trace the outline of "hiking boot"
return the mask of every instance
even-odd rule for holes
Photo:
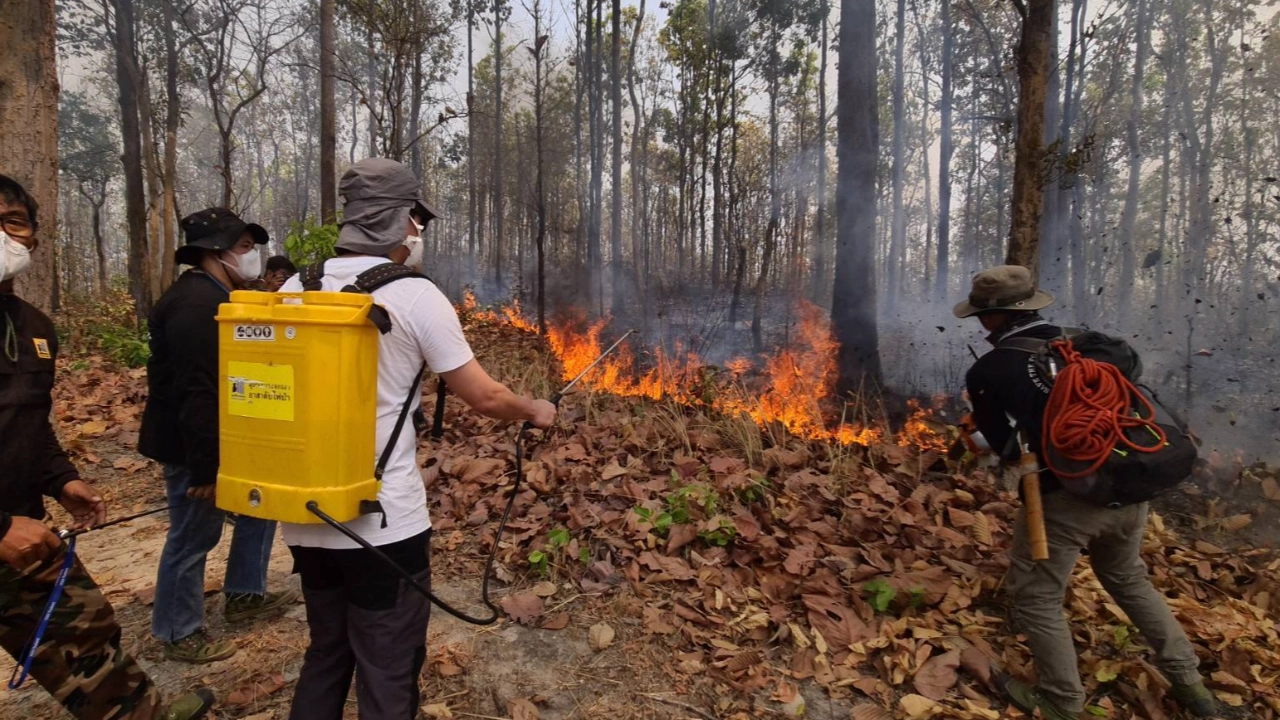
[[[1042,720],[1079,720],[1079,713],[1072,713],[1064,710],[1047,697],[1038,689],[1020,680],[1013,678],[1005,678],[1001,685],[1008,700],[1021,711],[1033,717],[1038,709]]]
[[[272,617],[283,613],[297,599],[296,591],[287,590],[281,593],[249,594],[227,594],[224,610],[225,620],[229,623],[236,623]]]
[[[160,716],[160,720],[201,720],[211,708],[216,700],[213,694],[209,689],[201,688],[194,692],[180,696],[170,703]]]
[[[167,659],[193,664],[205,664],[229,658],[237,652],[237,647],[233,641],[227,640],[212,640],[203,629],[179,641],[164,644],[164,654]]]
[[[1173,684],[1170,693],[1178,705],[1185,711],[1197,718],[1206,718],[1215,716],[1217,712],[1217,704],[1214,696],[1202,682],[1197,682],[1193,684]]]

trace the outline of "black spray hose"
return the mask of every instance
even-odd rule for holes
[[[467,623],[478,625],[488,625],[496,622],[502,612],[489,598],[489,583],[500,540],[515,503],[523,475],[523,463],[526,438],[533,425],[526,421],[517,434],[515,446],[515,478],[509,499],[502,515],[484,570],[482,586],[482,601],[491,610],[491,615],[483,618],[471,616],[450,606],[417,581],[414,577],[366,540],[340,522],[323,512],[316,501],[308,501],[305,506],[307,510],[369,552],[381,562],[442,610]],[[636,331],[632,328],[623,335],[550,399],[551,404],[558,407],[565,394]],[[444,389],[444,382],[442,377],[438,390],[436,413],[437,420],[434,430],[442,428]]]
[[[523,464],[525,443],[528,432],[534,427],[526,421],[517,435],[515,446],[515,477],[509,498],[501,519],[484,569],[482,587],[482,601],[491,611],[490,615],[483,617],[471,616],[449,605],[424,586],[407,571],[369,542],[353,531],[321,510],[315,500],[306,502],[306,509],[369,552],[387,567],[395,572],[411,587],[426,597],[443,611],[467,623],[478,625],[489,625],[495,623],[500,616],[500,610],[490,599],[489,584],[500,540],[519,493],[519,488],[523,475]],[[557,393],[553,401],[557,405],[562,395]]]

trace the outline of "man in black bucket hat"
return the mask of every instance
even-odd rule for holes
[[[158,569],[151,633],[164,643],[166,658],[189,663],[206,663],[230,657],[237,650],[234,642],[213,640],[204,631],[205,558],[220,540],[226,515],[213,504],[219,458],[218,421],[218,305],[228,301],[230,292],[257,280],[262,271],[259,247],[268,241],[267,231],[223,208],[209,208],[182,219],[186,243],[174,253],[178,263],[193,266],[174,283],[153,308],[149,318],[151,358],[148,364],[149,395],[140,432],[139,453],[163,464],[168,503],[179,506],[170,511],[170,527]],[[276,523],[242,516],[236,520],[223,586],[226,618],[231,622],[252,620],[284,612],[296,594],[266,592],[266,576]]]
[[[1086,550],[1096,577],[1154,649],[1155,663],[1171,683],[1170,695],[1194,717],[1211,717],[1215,711],[1214,699],[1201,680],[1195,650],[1163,597],[1151,583],[1140,551],[1149,508],[1145,502],[1116,507],[1099,506],[1063,489],[1059,478],[1046,470],[1039,471],[1049,559],[1034,561],[1030,547],[1025,510],[1019,512],[1010,550],[1010,568],[1006,579],[1016,631],[1024,633],[1036,666],[1038,681],[1036,687],[1014,677],[999,678],[1009,700],[1023,712],[1049,720],[1075,720],[1084,711],[1086,698],[1072,636],[1063,608],[1065,593],[1081,553]],[[984,270],[973,277],[971,293],[952,310],[956,318],[978,317],[994,349],[978,359],[966,375],[966,387],[972,403],[974,421],[992,449],[1015,461],[1019,453],[1014,435],[1017,431],[1045,467],[1041,452],[1045,411],[1053,379],[1042,377],[1028,348],[1063,337],[1066,331],[1038,314],[1055,301],[1051,294],[1038,290],[1027,267],[1005,265]]]
[[[452,305],[427,277],[395,267],[410,263],[419,225],[437,215],[417,197],[419,183],[408,168],[392,160],[373,158],[358,161],[342,177],[338,191],[346,205],[335,258],[305,270],[282,287],[284,293],[313,289],[337,292],[351,286],[369,292],[388,315],[389,326],[378,342],[376,447],[385,460],[377,499],[384,513],[359,516],[347,525],[421,583],[429,585],[431,524],[423,481],[416,460],[416,438],[402,422],[421,402],[421,376],[425,368],[442,376],[457,396],[478,412],[497,419],[527,421],[544,428],[552,424],[557,410],[549,402],[519,396],[487,374],[473,356]],[[341,720],[354,674],[361,720],[398,720],[415,716],[419,707],[419,678],[426,654],[425,644],[430,608],[428,600],[348,538],[326,525],[284,524],[283,529],[303,588],[310,638],[290,712],[290,720]],[[395,280],[362,286],[362,279],[379,276]],[[371,470],[379,457],[369,457]]]

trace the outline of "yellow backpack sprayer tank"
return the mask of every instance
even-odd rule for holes
[[[219,310],[219,382],[220,462],[215,503],[220,509],[252,517],[294,523],[321,523],[321,519],[306,508],[313,501],[342,523],[361,515],[361,503],[376,500],[379,485],[374,466],[379,331],[368,319],[374,305],[372,295],[346,292],[308,292],[294,295],[237,290]]]

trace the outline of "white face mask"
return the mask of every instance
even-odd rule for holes
[[[407,236],[406,241],[404,245],[411,251],[403,264],[408,267],[413,268],[420,268],[422,263],[424,248],[421,237],[417,236]]]
[[[231,253],[235,263],[230,263],[220,258],[221,263],[228,268],[240,282],[245,283],[258,279],[261,275],[262,269],[261,254],[254,248],[242,254]]]
[[[30,249],[0,230],[0,242],[3,246],[0,250],[0,282],[6,281],[16,277],[24,272],[29,268],[31,261]]]

